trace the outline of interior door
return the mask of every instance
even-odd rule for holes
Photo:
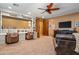
[[[36,29],[37,35],[38,37],[43,36],[43,20],[41,18],[37,18],[36,21]]]
[[[43,36],[48,36],[48,29],[49,21],[44,19],[38,18],[36,20],[36,29],[37,35],[38,37]]]
[[[45,19],[44,21],[43,19],[43,34],[44,36],[48,36],[48,29],[49,21]]]

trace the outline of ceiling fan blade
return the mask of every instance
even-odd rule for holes
[[[46,12],[46,11],[46,10],[41,13],[42,14]]]
[[[37,8],[41,10],[47,10],[42,8],[41,8]]]
[[[47,5],[47,8],[50,9],[53,7],[53,3],[49,3],[51,4]]]
[[[56,10],[59,10],[61,8],[52,8],[54,9],[49,9],[54,11]]]

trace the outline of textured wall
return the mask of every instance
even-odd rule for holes
[[[27,20],[28,21],[23,20],[25,21],[19,19],[7,17],[3,17],[2,21],[4,29],[5,28],[13,28],[17,29],[15,28],[20,29],[26,29],[24,28],[28,29],[32,26],[29,26],[29,21]],[[31,25],[33,24],[31,23],[30,23]],[[30,22],[31,22],[31,21],[30,20]]]
[[[79,33],[79,27],[76,26],[75,28],[75,22],[79,22],[79,13],[76,13],[72,14],[66,15],[58,17],[57,17],[50,19],[49,20],[49,35],[50,35],[54,34],[52,33],[54,29],[60,29],[58,26],[60,25],[58,24],[59,22],[70,21],[72,22],[72,27],[70,28],[60,28],[63,29],[71,29],[76,28],[76,29]]]

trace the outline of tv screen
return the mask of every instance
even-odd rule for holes
[[[71,21],[67,21],[65,22],[59,22],[59,28],[71,28]]]

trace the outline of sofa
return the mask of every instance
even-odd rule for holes
[[[19,41],[19,34],[17,33],[7,33],[7,35],[5,37],[5,43],[10,44],[15,43]]]

